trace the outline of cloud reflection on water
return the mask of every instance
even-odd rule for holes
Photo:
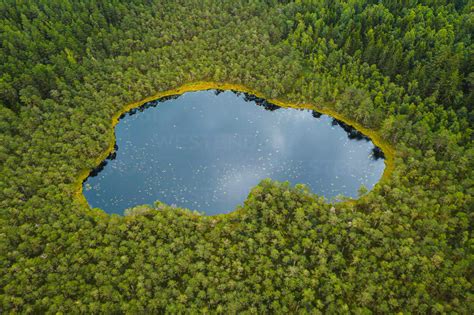
[[[135,111],[134,115],[126,115],[116,127],[118,150],[115,157],[94,177],[87,178],[84,193],[91,206],[101,208],[110,213],[122,213],[125,208],[144,203],[152,203],[156,200],[213,214],[230,212],[240,203],[244,201],[251,188],[264,178],[307,184],[316,193],[330,198],[340,194],[355,197],[361,184],[371,188],[381,177],[384,167],[383,159],[372,159],[373,144],[367,139],[353,137],[353,132],[326,115],[319,116],[310,111],[273,107],[259,99],[261,106],[256,106],[245,94],[237,95],[228,91],[216,95],[213,91],[201,91],[184,94],[180,97],[162,102],[155,102],[157,106],[146,105],[144,111]]]

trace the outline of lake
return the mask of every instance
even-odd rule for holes
[[[209,215],[231,212],[245,200],[250,190],[263,179],[268,178],[293,184],[302,183],[308,186],[312,192],[330,199],[340,195],[357,198],[359,186],[363,185],[370,189],[379,181],[385,168],[383,153],[369,139],[353,128],[333,118],[314,111],[279,107],[249,94],[231,91],[208,90],[187,93],[150,102],[123,115],[115,128],[116,142],[115,151],[83,182],[83,192],[90,206],[100,208],[109,213],[122,214],[125,209],[142,204],[150,204],[158,200],[170,205],[199,211]]]

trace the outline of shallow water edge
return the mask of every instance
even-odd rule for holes
[[[112,127],[109,132],[109,141],[107,149],[101,153],[95,161],[95,167],[91,169],[85,169],[79,174],[74,193],[74,199],[91,211],[91,208],[86,199],[83,193],[83,182],[114,152],[116,144],[115,131],[115,127],[124,114],[151,101],[190,92],[213,89],[220,90],[231,90],[233,91],[247,93],[266,100],[268,102],[281,107],[314,110],[318,112],[332,117],[354,128],[369,138],[373,144],[381,149],[384,155],[385,168],[382,176],[376,186],[388,179],[393,171],[395,150],[392,146],[381,138],[377,131],[364,127],[358,123],[349,119],[329,108],[323,105],[318,106],[314,104],[304,103],[295,103],[274,99],[265,98],[264,94],[240,84],[209,82],[197,82],[193,83],[185,84],[178,88],[161,92],[137,102],[134,102],[126,105],[112,117]],[[110,215],[104,211],[101,211],[106,215]],[[348,202],[353,202],[356,200],[349,200]]]

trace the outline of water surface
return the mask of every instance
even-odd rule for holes
[[[116,150],[98,169],[94,170],[84,183],[83,192],[90,205],[104,210],[109,213],[122,213],[127,208],[142,204],[152,204],[156,199],[168,204],[200,211],[210,215],[230,212],[245,200],[250,190],[264,178],[306,184],[312,191],[329,199],[338,195],[356,197],[361,184],[371,189],[380,178],[384,169],[383,155],[369,139],[350,127],[330,117],[313,111],[281,108],[249,94],[208,90],[188,93],[148,103],[125,114],[115,128],[116,140]]]

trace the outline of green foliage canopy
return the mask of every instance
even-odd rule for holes
[[[405,1],[211,1],[104,1],[2,1],[0,9],[0,312],[25,313],[142,313],[146,312],[305,313],[391,313],[400,311],[418,313],[473,313],[472,278],[472,208],[474,151],[472,144],[472,4],[468,1],[417,0]],[[111,117],[125,104],[194,81],[230,82],[250,86],[272,98],[311,103],[329,108],[375,130],[396,148],[396,167],[391,177],[354,203],[329,204],[303,187],[267,181],[254,188],[244,205],[230,216],[208,217],[159,204],[127,210],[127,216],[109,216],[98,209],[88,209],[76,199],[77,177],[81,170],[93,168],[100,153],[107,148]]]

